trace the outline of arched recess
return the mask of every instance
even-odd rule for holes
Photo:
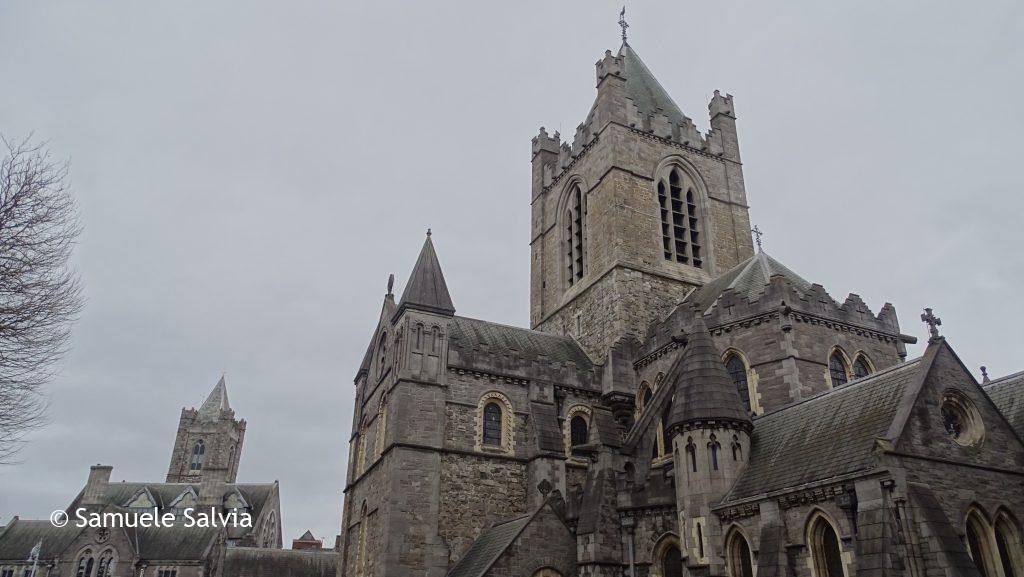
[[[970,506],[965,521],[965,539],[969,554],[983,577],[1000,577],[1000,564],[998,559],[991,526],[988,519],[980,508],[976,506]]]
[[[592,412],[590,408],[584,405],[573,405],[567,412],[563,428],[563,435],[565,447],[565,455],[572,457],[577,457],[574,451],[574,447],[588,443],[590,429],[592,418]]]
[[[852,377],[850,358],[840,346],[833,346],[829,353],[826,361],[827,365],[826,377],[829,388],[834,388],[846,384]]]
[[[479,401],[476,418],[476,451],[512,453],[514,449],[514,416],[513,407],[508,397],[497,391],[489,391],[483,395]],[[497,414],[497,422],[500,426],[500,439],[494,442],[493,436],[488,437],[487,433],[493,434],[494,419]]]
[[[760,396],[757,389],[758,375],[751,367],[747,357],[739,350],[731,347],[723,354],[722,359],[738,392],[748,411],[756,415],[763,414],[763,409],[760,404]]]
[[[635,409],[634,420],[639,419],[647,405],[653,397],[653,387],[646,381],[642,381],[635,397]]]
[[[733,527],[728,533],[725,541],[727,566],[730,577],[755,577],[755,567],[752,552],[748,540],[741,530],[737,527]]]
[[[588,269],[587,220],[589,186],[580,175],[572,175],[566,181],[562,188],[557,205],[556,219],[559,243],[559,267],[562,286],[565,290],[571,288],[586,275]]]
[[[655,231],[657,235],[655,241],[660,253],[665,257],[664,230],[662,226],[664,221],[660,215],[661,205],[659,198],[659,184],[664,183],[668,184],[672,170],[677,170],[682,179],[681,185],[684,204],[686,191],[693,188],[693,199],[697,214],[696,218],[699,242],[701,246],[700,257],[701,262],[698,268],[711,272],[716,271],[711,240],[715,237],[707,186],[696,167],[680,155],[669,155],[658,162],[653,171],[653,193],[654,205],[659,211],[658,225]],[[667,188],[668,197],[671,198],[671,190]],[[673,249],[671,256],[675,261],[675,253]],[[695,266],[694,261],[685,264]],[[689,235],[689,225],[686,231]]]
[[[810,555],[809,561],[814,577],[846,577],[846,567],[836,526],[824,512],[817,510],[810,515],[807,525],[806,542]]]
[[[659,539],[652,552],[650,577],[684,577],[687,573],[684,567],[679,539],[674,533],[667,533]]]
[[[1024,577],[1024,541],[1021,536],[1020,524],[1016,520],[1009,512],[1004,509],[997,512],[994,524],[994,532],[996,547],[1004,577]]]

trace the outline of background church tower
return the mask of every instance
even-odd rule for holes
[[[593,357],[601,360],[616,341],[628,333],[641,338],[652,321],[664,318],[691,289],[701,285],[754,254],[732,97],[715,92],[709,106],[711,131],[702,134],[678,107],[625,39],[617,54],[608,51],[596,65],[597,98],[585,120],[578,127],[571,143],[542,129],[532,144],[531,326],[537,330],[574,336]]]
[[[236,420],[229,403],[225,381],[223,375],[200,408],[182,409],[177,433],[166,479],[170,483],[197,483],[203,481],[235,482],[246,428],[246,420]]]

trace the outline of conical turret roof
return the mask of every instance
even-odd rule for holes
[[[230,406],[226,387],[225,378],[223,374],[207,398],[198,411],[199,417],[206,420],[214,420],[218,418],[221,411],[230,410]]]
[[[431,238],[429,230],[426,239],[402,296],[398,309],[413,308],[446,315],[454,315],[455,309],[442,272]]]
[[[731,421],[747,425],[751,425],[751,419],[742,402],[738,392],[702,319],[698,318],[690,331],[676,379],[676,393],[668,423],[669,428],[702,421]]]

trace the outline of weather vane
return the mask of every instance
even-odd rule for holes
[[[763,233],[756,224],[755,227],[751,229],[751,231],[755,237],[757,246],[759,251],[762,250],[762,237],[764,233]]]
[[[629,26],[625,19],[625,7],[624,5],[620,13],[620,17],[618,23],[622,29],[622,40],[625,44],[627,39],[627,34],[626,30]]]

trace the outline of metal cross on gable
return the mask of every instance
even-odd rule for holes
[[[750,230],[755,237],[756,242],[759,252],[762,248],[762,237],[764,233],[761,231],[757,225]]]
[[[938,328],[942,323],[941,318],[935,316],[931,308],[925,308],[924,312],[921,316],[921,320],[927,324],[931,335],[931,339],[936,339],[940,337]]]
[[[625,6],[623,6],[620,13],[620,17],[618,23],[622,29],[622,42],[626,44],[627,36],[626,30],[629,26],[625,19]]]

